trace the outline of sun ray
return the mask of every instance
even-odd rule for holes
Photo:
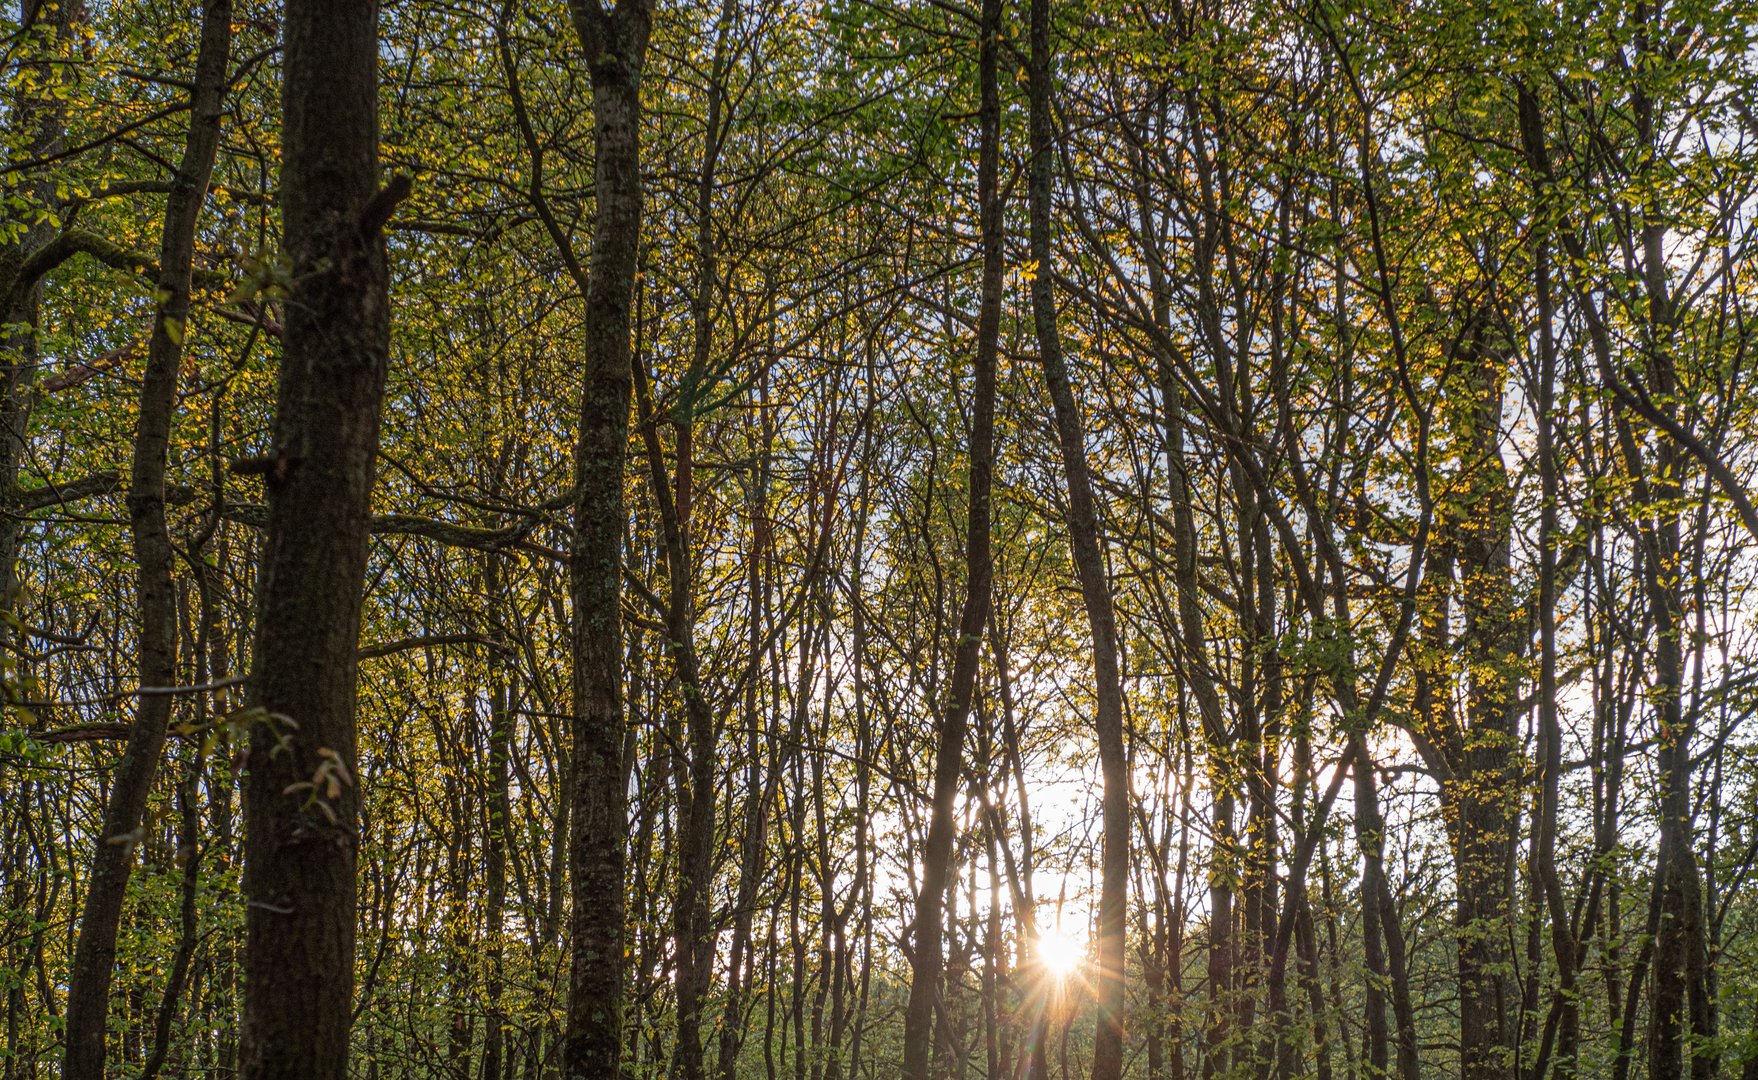
[[[1065,979],[1076,972],[1086,960],[1087,944],[1083,936],[1058,926],[1041,932],[1037,942],[1036,954],[1038,963],[1048,975],[1058,980]]]

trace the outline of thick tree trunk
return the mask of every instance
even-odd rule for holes
[[[140,688],[168,688],[177,682],[177,644],[174,554],[165,513],[167,457],[175,415],[177,387],[190,308],[195,233],[218,145],[231,42],[232,0],[210,0],[205,6],[191,100],[191,119],[186,146],[167,201],[161,239],[156,311],[142,383],[139,416],[128,500],[140,619],[138,673]],[[143,815],[161,754],[175,697],[166,693],[141,693],[125,750],[111,783],[88,883],[69,984],[63,1069],[66,1080],[99,1079],[104,1074],[106,1021],[119,925]]]
[[[246,798],[246,976],[241,1073],[248,1080],[344,1080],[348,1073],[355,937],[358,794],[354,783],[357,650],[373,481],[388,350],[388,283],[382,229],[408,181],[378,191],[377,5],[346,0],[290,0],[284,18],[282,211],[284,250],[292,265],[271,457],[263,465],[269,513],[262,555]]]

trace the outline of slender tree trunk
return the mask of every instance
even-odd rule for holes
[[[470,835],[475,815],[473,792],[476,784],[461,780],[474,770],[476,725],[473,717],[442,743],[436,730],[436,742],[443,747],[449,744],[454,763],[447,767],[442,790],[449,830],[443,878],[446,893],[443,935],[446,961],[448,1032],[444,1067],[458,1080],[472,1080],[471,1058],[474,1030],[474,1006],[472,1000],[476,972],[472,899],[475,894],[473,874],[476,864]],[[367,998],[370,988],[362,987],[361,998]]]
[[[53,222],[45,214],[21,232],[0,242],[0,392],[0,610],[12,611],[17,598],[16,562],[25,519],[9,505],[16,492],[26,456],[28,430],[36,395],[39,364],[38,313],[42,290],[41,280],[21,280],[25,264],[55,234]],[[26,65],[29,91],[8,99],[7,145],[26,148],[30,158],[40,161],[52,158],[64,149],[66,101],[54,91],[70,81],[75,67],[55,63],[77,40],[76,27],[87,19],[84,5],[73,0],[20,0],[19,26],[43,28],[50,56],[32,58]],[[14,178],[0,174],[0,197],[18,206],[45,205],[54,193],[54,178],[38,168]],[[0,626],[0,645],[10,644],[14,632],[10,626]]]
[[[1010,875],[1018,897],[1021,946],[1019,970],[1028,970],[1035,956],[1039,934],[1036,895],[1033,874],[1036,861],[1036,842],[1019,724],[1015,708],[1007,636],[994,619],[990,622],[990,648],[995,666],[998,694],[1002,706],[1001,719],[1002,747],[1018,805],[1018,828],[1021,850],[1016,872]],[[1048,1080],[1047,1040],[1049,1003],[1041,994],[1027,998],[1025,1043],[1021,1058],[1022,1074],[1029,1080]]]
[[[1035,266],[1030,292],[1040,359],[1052,403],[1068,499],[1068,530],[1091,636],[1096,698],[1095,725],[1103,780],[1101,878],[1097,934],[1098,970],[1094,981],[1098,1014],[1092,1080],[1119,1080],[1123,1066],[1123,1052],[1127,892],[1129,858],[1128,775],[1123,735],[1123,703],[1118,656],[1118,638],[1085,448],[1084,422],[1072,388],[1061,345],[1055,301],[1051,195],[1055,148],[1050,0],[1031,0],[1029,79],[1031,154],[1029,177],[1030,256]]]
[[[140,1080],[155,1080],[170,1055],[173,1028],[189,979],[192,960],[199,942],[198,923],[198,896],[201,866],[205,853],[199,839],[199,780],[205,760],[199,751],[192,751],[186,774],[179,783],[178,861],[183,865],[179,893],[178,943],[153,1025],[153,1042],[139,1073]]]
[[[507,1021],[503,999],[505,984],[507,869],[512,836],[512,809],[510,791],[510,767],[515,721],[507,672],[515,669],[502,663],[502,656],[491,652],[485,660],[489,669],[489,727],[487,743],[488,786],[485,867],[485,934],[487,938],[484,1032],[481,1080],[501,1080],[503,1073],[511,1074],[504,1031]],[[505,641],[509,610],[501,556],[492,552],[484,559],[484,591],[489,613],[488,624],[495,639]]]
[[[871,782],[876,745],[869,722],[866,627],[862,589],[866,567],[866,535],[872,507],[872,464],[874,460],[874,403],[878,394],[871,346],[867,348],[863,374],[866,394],[859,459],[861,463],[848,589],[851,595],[850,640],[855,722],[854,888],[858,897],[857,922],[861,940],[858,986],[855,993],[849,1055],[849,1076],[863,1077],[864,1039],[873,972],[874,919],[874,876],[871,870],[871,837],[873,830],[871,807]]]
[[[213,1062],[229,1075],[237,1072],[239,979],[239,945],[235,937],[217,942],[210,961],[212,987],[204,1008],[209,1030],[213,1031]],[[197,562],[197,590],[201,609],[204,681],[219,682],[229,677],[234,665],[228,642],[228,627],[221,604],[223,585],[220,567],[226,563],[229,550],[224,534],[217,534],[218,550],[210,559],[203,545],[195,547]],[[231,869],[239,849],[233,801],[237,785],[230,734],[221,728],[210,756],[207,780],[210,836],[207,858],[221,870]],[[215,493],[223,489],[223,469],[219,456],[217,412],[210,426],[211,483]],[[204,717],[219,713],[234,698],[229,694],[204,705]],[[247,625],[230,630],[233,641],[249,641],[252,633]]]
[[[1364,860],[1360,892],[1363,949],[1366,968],[1366,1067],[1369,1080],[1379,1080],[1390,1075],[1390,1042],[1386,1020],[1385,987],[1389,981],[1381,925],[1382,911],[1378,903],[1379,879],[1383,874],[1380,851],[1383,826],[1380,820],[1374,767],[1364,747],[1358,745],[1354,752],[1355,833]],[[1351,739],[1360,740],[1361,736],[1352,734]]]
[[[1754,1012],[1747,1029],[1747,1039],[1746,1058],[1740,1074],[1740,1080],[1758,1080],[1758,1004],[1753,1004]]]
[[[953,656],[953,670],[948,702],[942,714],[935,759],[931,815],[913,924],[910,991],[906,1008],[902,1075],[908,1080],[928,1080],[932,1072],[934,1018],[941,991],[943,956],[941,933],[955,831],[954,808],[962,774],[965,735],[974,694],[982,641],[990,613],[993,560],[990,547],[991,488],[993,475],[996,375],[1005,255],[999,176],[999,102],[998,77],[1001,0],[983,0],[979,32],[979,79],[980,83],[978,200],[983,264],[977,336],[974,349],[966,555],[966,589]]]
[[[140,688],[166,688],[177,683],[177,645],[174,553],[165,515],[166,467],[190,308],[195,232],[217,150],[230,51],[232,10],[230,0],[210,0],[203,8],[202,29],[191,98],[191,120],[185,148],[167,202],[161,239],[156,311],[143,380],[128,503],[140,615],[138,673]],[[118,930],[143,816],[161,754],[175,697],[165,693],[141,693],[124,754],[112,780],[89,877],[69,986],[63,1066],[66,1080],[97,1080],[104,1074],[106,1021]]]
[[[1317,947],[1310,902],[1303,897],[1299,901],[1296,929],[1300,979],[1307,996],[1308,1018],[1313,1030],[1313,1054],[1316,1080],[1332,1080],[1333,1070],[1326,1016],[1326,1003],[1320,978]],[[1296,1071],[1287,1075],[1299,1075]]]
[[[804,870],[807,848],[805,840],[805,729],[812,688],[816,674],[812,652],[814,629],[809,623],[801,628],[797,668],[800,673],[791,712],[789,741],[793,748],[789,769],[794,795],[789,799],[787,896],[788,936],[791,960],[786,1026],[792,1040],[789,1056],[793,1080],[805,1080],[807,1065],[804,1013],[807,939],[802,924]]]
[[[1680,550],[1677,511],[1670,502],[1678,497],[1677,471],[1682,464],[1670,446],[1662,446],[1655,470],[1657,500],[1669,500],[1654,512],[1662,520],[1650,528],[1644,576],[1655,618],[1654,686],[1659,733],[1659,836],[1654,890],[1658,921],[1653,948],[1653,990],[1650,1004],[1649,1073],[1651,1080],[1678,1080],[1687,1075],[1703,1080],[1715,1074],[1713,1049],[1699,1041],[1709,1034],[1706,941],[1701,880],[1695,854],[1691,797],[1691,724],[1681,702],[1684,676],[1683,637],[1686,631],[1678,573]]]
[[[1233,863],[1238,852],[1234,833],[1235,779],[1230,759],[1234,741],[1225,717],[1210,658],[1201,604],[1198,542],[1185,437],[1185,406],[1175,376],[1174,358],[1163,353],[1156,358],[1156,378],[1164,426],[1172,519],[1173,571],[1183,677],[1196,701],[1209,761],[1210,786],[1213,795],[1211,871],[1208,876],[1210,899],[1207,966],[1209,993],[1205,1074],[1224,1068],[1230,1025],[1230,996],[1234,980]],[[1170,281],[1157,247],[1151,247],[1148,262],[1155,325],[1169,331],[1171,323]],[[1138,189],[1137,200],[1144,233],[1151,228],[1148,193]]]
[[[714,948],[711,890],[717,801],[714,777],[719,730],[703,687],[696,645],[692,591],[691,510],[694,463],[694,421],[674,417],[676,466],[673,479],[667,480],[657,418],[654,412],[642,358],[636,357],[636,393],[654,498],[658,507],[667,568],[667,643],[684,703],[687,761],[677,776],[676,800],[682,828],[673,915],[677,1032],[674,1053],[676,1067],[685,1080],[702,1080],[704,1068],[700,1013],[711,982]],[[698,323],[698,364],[692,363],[689,379],[706,376],[709,327]]]
[[[1173,882],[1170,917],[1172,922],[1167,948],[1168,991],[1170,1012],[1169,1035],[1172,1043],[1169,1080],[1184,1080],[1187,1075],[1185,1005],[1183,981],[1185,924],[1187,916],[1184,897],[1189,873],[1192,811],[1192,790],[1195,784],[1195,748],[1182,695],[1179,705],[1179,733],[1183,759],[1179,799],[1179,851]]]
[[[1693,1080],[1708,1080],[1718,1072],[1709,989],[1706,921],[1694,837],[1694,813],[1691,796],[1695,710],[1684,709],[1687,583],[1682,558],[1680,508],[1687,454],[1668,437],[1657,446],[1650,480],[1652,499],[1644,540],[1648,550],[1644,578],[1655,620],[1653,695],[1659,730],[1659,834],[1657,868],[1660,924],[1655,946],[1655,983],[1650,1012],[1650,1075],[1653,1080],[1678,1080],[1688,1059]],[[1666,243],[1670,224],[1647,188],[1640,218],[1641,264],[1647,323],[1644,328],[1647,386],[1668,419],[1677,424],[1679,381],[1673,362],[1679,299],[1671,294]],[[1632,101],[1646,182],[1662,149],[1655,130],[1655,105],[1647,88],[1638,82]],[[1661,9],[1644,4],[1637,7],[1634,43],[1641,69],[1657,63],[1664,46],[1657,39],[1670,30],[1661,22]],[[1639,445],[1626,435],[1623,440],[1631,474],[1642,476]]]
[[[689,752],[687,784],[681,788],[680,813],[685,823],[674,913],[676,944],[676,1066],[682,1080],[704,1080],[702,1013],[711,984],[716,947],[711,895],[717,798],[714,778],[719,730],[703,687],[695,638],[692,557],[694,394],[708,381],[714,333],[713,305],[720,278],[713,217],[718,161],[727,126],[724,113],[730,37],[736,11],[732,0],[723,0],[717,19],[709,80],[703,155],[696,185],[695,230],[697,277],[691,297],[692,354],[685,378],[685,395],[671,421],[675,436],[675,482],[667,490],[655,418],[644,425],[667,559],[669,642],[685,704]]]
[[[1556,1076],[1568,1080],[1576,1074],[1580,1011],[1576,989],[1576,940],[1556,864],[1556,843],[1559,824],[1559,789],[1562,766],[1562,735],[1557,706],[1557,606],[1558,480],[1554,446],[1555,370],[1556,365],[1549,241],[1538,246],[1534,270],[1538,325],[1539,355],[1535,401],[1537,416],[1537,456],[1541,488],[1538,602],[1539,656],[1537,703],[1539,722],[1539,784],[1533,859],[1534,887],[1541,891],[1550,926],[1553,956],[1557,969],[1560,1029],[1556,1037]],[[1533,1080],[1542,1080],[1547,1056],[1542,1050],[1533,1071]],[[1547,1030],[1544,1047],[1549,1048],[1550,1036]]]
[[[769,811],[781,777],[778,730],[765,728],[760,702],[766,629],[774,608],[770,590],[772,575],[764,573],[772,558],[773,535],[768,515],[774,433],[768,399],[768,371],[758,376],[754,459],[750,498],[751,535],[747,574],[749,619],[743,711],[746,756],[744,820],[738,887],[732,913],[733,925],[718,1040],[718,1068],[722,1080],[736,1080],[738,1052],[744,1040],[746,984],[755,983],[752,926],[768,850]],[[860,704],[860,681],[857,673],[857,712]]]

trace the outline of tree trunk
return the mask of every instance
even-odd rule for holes
[[[17,591],[15,568],[24,518],[10,507],[26,457],[28,428],[37,389],[38,357],[37,324],[42,282],[20,280],[25,261],[53,236],[53,224],[45,217],[24,230],[22,236],[0,243],[0,341],[0,485],[0,561],[0,610],[12,611]],[[35,92],[8,99],[7,145],[25,147],[31,159],[46,160],[61,152],[64,143],[66,104],[54,91],[74,71],[41,58],[26,64]],[[67,1],[21,0],[19,25],[48,27],[54,59],[76,42],[76,26],[85,19],[84,5]],[[20,207],[46,204],[54,191],[54,179],[45,173],[27,174],[15,187],[0,174],[0,198],[21,198]],[[12,627],[0,626],[0,643],[11,640]]]
[[[1390,1043],[1386,1020],[1385,987],[1388,975],[1381,924],[1383,913],[1377,899],[1380,889],[1379,880],[1383,873],[1381,854],[1383,826],[1379,816],[1377,790],[1373,764],[1359,734],[1351,734],[1354,747],[1355,836],[1364,861],[1359,893],[1362,916],[1362,938],[1367,977],[1365,1031],[1366,1074],[1370,1080],[1378,1080],[1389,1075]]]
[[[624,849],[627,835],[621,596],[624,467],[627,453],[631,380],[631,311],[642,209],[639,151],[640,83],[650,28],[650,0],[624,0],[607,13],[596,0],[572,0],[569,10],[586,54],[593,96],[596,210],[586,293],[582,399],[575,462],[574,533],[569,561],[573,706],[574,710],[569,868],[571,872],[570,988],[561,1069],[568,1080],[615,1078],[621,1071],[623,1029],[624,907]]]
[[[262,553],[246,810],[246,980],[241,1071],[246,1080],[344,1080],[348,1073],[355,934],[358,794],[354,785],[357,650],[373,481],[388,355],[388,276],[381,230],[409,181],[378,191],[378,6],[340,0],[291,0],[284,16],[282,212],[284,250],[292,266],[271,457],[263,464],[269,514]]]
[[[999,176],[999,66],[1001,0],[983,0],[980,27],[979,79],[980,83],[978,197],[982,255],[981,297],[974,354],[966,548],[966,589],[954,651],[950,695],[938,732],[930,821],[912,932],[911,981],[905,1017],[902,1075],[908,1080],[928,1080],[932,1068],[935,1007],[940,997],[943,960],[942,925],[955,830],[954,806],[961,779],[965,736],[974,694],[981,645],[990,614],[993,567],[990,539],[996,376],[1005,256]]]
[[[1108,583],[1085,447],[1084,422],[1074,395],[1062,350],[1055,305],[1051,194],[1055,154],[1052,106],[1052,56],[1049,0],[1031,0],[1029,79],[1031,154],[1029,177],[1030,258],[1035,265],[1030,293],[1040,359],[1052,403],[1068,499],[1067,526],[1091,636],[1096,700],[1095,726],[1103,781],[1101,879],[1097,934],[1098,970],[1094,979],[1097,1013],[1092,1080],[1117,1080],[1122,1074],[1128,865],[1129,861],[1128,776],[1123,735],[1123,704],[1114,609]]]
[[[761,665],[766,650],[765,629],[774,607],[770,593],[771,575],[764,573],[772,557],[772,532],[768,516],[774,434],[768,399],[768,373],[759,374],[753,473],[750,492],[751,533],[747,572],[749,620],[742,720],[745,726],[746,771],[738,886],[732,913],[733,924],[718,1041],[718,1070],[722,1080],[736,1080],[738,1052],[744,1036],[746,986],[755,982],[752,927],[767,854],[769,813],[782,773],[779,761],[779,731],[774,727],[765,729],[760,705]],[[861,703],[861,683],[857,667],[856,688],[857,714]],[[856,665],[861,647],[857,621]],[[766,763],[762,744],[768,745]]]
[[[161,239],[156,311],[142,383],[139,419],[127,501],[137,573],[137,594],[140,614],[138,672],[140,688],[166,688],[176,684],[177,646],[174,553],[165,514],[167,460],[190,306],[195,232],[218,146],[231,42],[232,0],[210,0],[203,8],[201,36],[193,83],[189,134],[167,203]],[[140,693],[126,748],[111,783],[89,878],[69,984],[63,1068],[66,1080],[101,1079],[105,1062],[104,1038],[118,931],[142,819],[162,749],[175,697],[166,693]]]
[[[1511,867],[1518,808],[1518,782],[1512,771],[1516,740],[1519,634],[1513,603],[1510,540],[1513,494],[1499,448],[1504,381],[1502,368],[1483,341],[1484,331],[1472,315],[1463,333],[1462,433],[1471,455],[1461,479],[1465,503],[1444,513],[1442,529],[1455,535],[1459,574],[1456,596],[1465,621],[1460,640],[1467,674],[1466,724],[1450,753],[1453,781],[1443,784],[1442,800],[1453,843],[1457,878],[1456,925],[1460,1005],[1461,1068],[1464,1080],[1501,1080],[1515,1064],[1509,946],[1513,908]]]
[[[513,696],[508,673],[517,670],[492,652],[485,659],[489,670],[487,762],[488,777],[485,867],[485,934],[487,938],[484,1034],[481,1080],[502,1080],[503,1073],[510,1074],[504,1031],[507,1021],[504,1004],[506,935],[505,916],[508,856],[513,835],[510,781],[510,764],[516,720],[512,710]],[[504,640],[509,612],[507,589],[503,581],[502,556],[491,552],[484,560],[483,581],[490,631],[497,640]]]

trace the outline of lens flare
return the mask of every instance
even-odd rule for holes
[[[1086,959],[1086,943],[1084,939],[1058,926],[1041,932],[1037,944],[1037,962],[1050,975],[1058,979],[1066,978],[1077,970]]]

